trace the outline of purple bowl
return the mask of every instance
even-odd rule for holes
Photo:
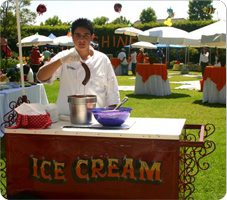
[[[105,108],[96,108],[92,109],[93,114],[95,118],[98,122],[104,126],[119,126],[123,124],[128,118],[130,115],[130,111],[131,113],[132,108],[121,107],[116,111],[106,111],[109,110],[113,110],[113,107],[109,107]]]

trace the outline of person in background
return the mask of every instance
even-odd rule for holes
[[[24,79],[24,81],[30,82],[34,82],[34,79],[33,72],[29,64],[23,64]],[[20,62],[18,65],[17,63],[15,67],[19,70],[20,70]]]
[[[118,55],[118,59],[120,62],[121,63],[122,75],[128,75],[128,63],[126,55],[125,51],[126,52],[127,51],[123,48],[122,48],[120,53]]]
[[[44,56],[43,61],[45,64],[45,62],[50,60],[51,56],[51,52],[49,51],[47,47],[44,47],[44,51],[42,53],[43,57]]]
[[[214,66],[222,67],[221,66],[221,64],[219,60],[217,60],[217,64],[216,62]]]
[[[60,52],[64,50],[64,47],[59,46],[61,47],[58,48],[58,52]]]
[[[215,64],[218,64],[219,60],[219,53],[218,48],[216,48],[215,55]]]
[[[32,70],[33,70],[34,82],[37,82],[37,78],[36,75],[39,69],[41,64],[41,60],[40,60],[42,56],[40,53],[40,52],[37,46],[34,46],[31,51],[30,56],[30,62]]]
[[[37,76],[40,82],[52,84],[55,79],[60,78],[60,88],[57,101],[57,104],[59,115],[70,115],[68,100],[68,96],[73,95],[96,95],[97,99],[96,108],[103,107],[114,106],[120,102],[120,97],[117,80],[111,63],[108,57],[103,53],[93,49],[90,45],[90,41],[92,41],[94,34],[93,26],[91,21],[85,18],[79,18],[72,23],[71,30],[71,36],[75,46],[68,50],[64,50],[55,55],[50,61],[45,63],[39,70]],[[90,71],[90,78],[88,75]],[[84,80],[88,80],[85,83]]]
[[[144,50],[145,49],[141,48],[139,49],[139,53],[137,57],[137,62],[140,63],[145,63],[145,55]]]
[[[163,63],[163,59],[165,56],[163,52],[163,49],[161,48],[159,48],[157,52],[157,59],[158,63]]]
[[[209,62],[209,53],[207,48],[205,47],[204,46],[200,54],[199,65],[201,65],[202,72],[202,76],[204,76],[204,73],[205,69]]]
[[[52,58],[56,55],[54,51],[53,50],[52,48],[50,51],[50,54],[51,52],[50,58]]]
[[[137,62],[137,53],[135,49],[131,49],[131,56],[132,68],[132,72],[134,76],[135,74],[135,73]]]

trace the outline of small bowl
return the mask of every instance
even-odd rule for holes
[[[107,107],[105,108],[96,108],[92,109],[93,114],[95,118],[98,122],[104,126],[119,126],[121,125],[129,118],[132,108],[121,107],[117,110],[115,111],[111,111],[115,108],[113,107]]]

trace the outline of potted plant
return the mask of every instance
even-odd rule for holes
[[[157,56],[156,53],[150,53],[152,54],[148,54],[149,62],[151,64],[155,63],[156,61]]]
[[[10,82],[19,82],[21,77],[20,74],[20,70],[14,67],[13,68],[9,68],[6,76],[8,77]]]
[[[226,65],[226,54],[225,53],[221,53],[220,55],[219,53],[219,60],[221,64],[222,67],[225,67]]]

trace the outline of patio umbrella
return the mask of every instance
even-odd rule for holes
[[[48,37],[52,39],[55,39],[56,37],[52,32]]]
[[[116,29],[114,33],[117,34],[124,34],[130,36],[138,36],[136,35],[140,34],[144,32],[140,30],[133,27],[123,27],[125,28],[120,28]]]
[[[72,40],[72,37],[67,35],[63,36],[56,37],[54,40],[53,38],[53,44],[57,45],[66,46],[74,46],[74,44]]]
[[[114,33],[117,34],[122,34],[130,36],[129,43],[129,45],[131,45],[131,36],[138,36],[136,35],[140,34],[144,32],[139,29],[137,29],[133,27],[123,27],[125,28],[120,28],[116,29]],[[130,46],[129,47],[129,50],[128,57],[130,53]]]
[[[153,49],[157,49],[157,47],[151,43],[149,42],[135,42],[137,43],[133,43],[131,46],[134,48],[140,48]]]
[[[157,43],[181,45],[186,46],[186,45],[191,46],[199,45],[199,39],[190,38],[190,36],[188,32],[177,28],[171,27],[156,27],[147,30],[142,33],[141,32],[138,36],[139,41],[144,41],[148,42]]]
[[[90,45],[98,47],[100,45],[96,43],[92,41],[91,40]]]
[[[226,48],[226,22],[225,20],[221,20],[221,21],[216,22],[203,27],[198,29],[191,32],[190,33],[190,37],[193,38],[198,39],[201,41],[201,45],[203,46],[214,47],[222,48]]]
[[[36,34],[34,35],[33,35],[26,37],[21,40],[21,43],[22,47],[27,47],[36,45],[37,46],[49,44],[53,42],[53,39],[50,38],[43,35],[40,35]]]
[[[66,36],[61,36],[57,37],[53,40],[53,44],[55,45],[66,46],[75,46],[74,44],[71,36],[65,35]],[[89,43],[93,46],[99,46],[99,44],[95,43],[92,41]]]

